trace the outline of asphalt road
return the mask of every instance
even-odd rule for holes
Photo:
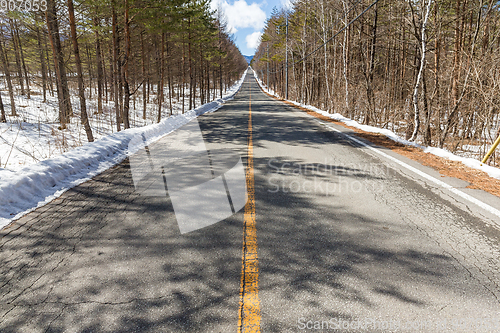
[[[237,332],[240,326],[248,333],[259,324],[261,332],[391,332],[500,332],[500,223],[498,217],[414,172],[349,139],[349,130],[329,124],[343,133],[336,132],[312,117],[263,94],[250,73],[239,94],[218,111],[200,117],[199,122],[207,148],[212,152],[222,148],[240,153],[248,170],[253,161],[254,204],[211,226],[183,234],[179,230],[170,198],[141,196],[135,189],[128,160],[64,194],[49,204],[27,215],[0,231],[0,332]],[[466,187],[468,183],[450,178],[444,178],[434,171],[380,147],[381,151],[494,207],[500,207],[500,199]],[[249,271],[259,280],[244,277],[246,254],[252,246],[256,247],[258,259]],[[242,308],[241,294],[253,292],[254,302],[251,323]],[[248,219],[255,222],[256,244],[244,235],[249,231]],[[250,132],[252,137],[253,155],[248,156]],[[160,146],[170,140],[167,136],[155,144]]]

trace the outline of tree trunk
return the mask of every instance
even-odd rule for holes
[[[27,98],[30,99],[31,97],[30,93],[29,78],[27,68],[25,61],[23,50],[19,34],[19,30],[16,22],[14,22],[15,30],[15,34],[19,48],[22,66],[24,74],[26,85]]]
[[[83,74],[81,61],[79,51],[79,44],[78,46],[76,27],[74,12],[73,2],[72,0],[68,0],[68,10],[70,27],[73,47],[74,51],[76,68],[77,68],[78,83],[80,106],[81,120],[85,130],[87,136],[88,142],[93,142],[94,140],[91,128],[88,119],[85,96],[85,89],[83,79]]]
[[[182,114],[184,114],[185,110],[185,78],[186,74],[185,63],[185,43],[183,40],[182,47]]]
[[[420,48],[421,57],[420,64],[413,95],[414,117],[414,127],[412,135],[410,141],[416,140],[420,127],[420,113],[418,105],[418,95],[421,82],[422,78],[425,68],[426,46],[426,30],[431,7],[432,5],[432,0],[428,0],[427,4],[426,9],[422,23],[420,40],[421,44],[421,50]],[[428,97],[424,96],[424,100]]]
[[[331,98],[329,81],[328,74],[328,69],[329,65],[327,57],[327,47],[326,20],[324,9],[324,1],[321,1],[321,18],[320,22],[322,31],[322,39],[325,44],[323,48],[324,68],[324,76],[327,93],[322,95],[324,95],[324,103],[326,111],[330,112],[330,108]]]
[[[200,50],[200,58],[199,56],[200,62],[200,76],[199,74],[200,82],[200,92],[201,104],[203,104],[205,103],[205,99],[204,80],[204,75],[203,60],[202,53]]]
[[[346,113],[349,117],[353,117],[350,110],[349,99],[349,90],[348,69],[348,65],[349,43],[349,32],[348,23],[349,19],[347,15],[344,20],[344,24],[345,28],[343,41],[342,46],[343,75],[345,86],[345,101]],[[347,12],[347,7],[346,0],[343,0],[343,7],[345,12]]]
[[[368,68],[368,73],[366,74],[367,86],[367,96],[369,108],[365,115],[364,124],[368,125],[371,120],[371,116],[375,114],[375,104],[373,86],[374,71],[375,59],[375,49],[377,34],[378,9],[378,6],[379,5],[375,4],[374,9],[374,18],[372,28],[372,36],[370,48],[370,58]]]
[[[173,112],[172,103],[172,98],[173,90],[171,78],[171,71],[170,66],[166,66],[167,68],[167,75],[168,83],[169,89],[168,87],[169,95],[169,113],[171,116]],[[166,44],[167,60],[169,59],[170,55],[170,45],[167,39]],[[169,36],[170,35],[166,36],[169,37]]]
[[[6,123],[6,116],[4,107],[1,95],[0,93],[0,122],[2,123]]]
[[[140,34],[141,42],[141,51],[142,69],[142,73],[143,83],[142,88],[143,108],[143,118],[145,121],[146,117],[147,102],[146,97],[146,85],[147,87],[146,78],[146,72],[145,59],[146,55],[145,54],[144,39],[143,34],[145,33],[144,31]]]
[[[193,67],[194,74],[193,72],[193,77],[191,80],[191,85],[190,89],[192,97],[192,107],[190,108],[191,110],[196,108],[197,87],[197,80],[196,80],[198,72],[197,74],[198,67],[195,65]]]
[[[10,73],[8,60],[7,55],[3,46],[3,42],[4,41],[0,40],[0,55],[3,67],[7,82],[9,94],[11,105],[11,116],[17,116],[15,104],[14,95]]]
[[[50,65],[50,59],[47,40],[48,39],[47,34],[44,29],[43,34],[43,40],[44,56],[45,62],[47,66],[47,80],[49,91],[52,98],[54,95],[54,89],[53,84],[52,73]]]
[[[106,69],[106,63],[103,56],[102,49],[101,47],[101,49],[100,58],[102,62],[102,83],[103,91],[106,104],[109,102],[109,97],[110,99],[109,92],[109,86],[112,85]],[[109,75],[112,75],[112,71],[111,74]],[[109,67],[112,68],[112,66]]]
[[[123,73],[124,95],[123,118],[124,124],[124,128],[126,129],[130,128],[129,120],[130,98],[129,78],[128,65],[129,64],[131,48],[130,43],[129,13],[128,0],[124,0],[124,28],[125,52],[125,58],[123,64]]]
[[[46,101],[47,80],[47,73],[44,54],[44,51],[42,47],[42,42],[41,37],[40,30],[37,26],[36,30],[37,36],[37,42],[40,60],[41,68],[42,83],[43,97],[43,103],[47,102]]]
[[[49,37],[52,47],[54,64],[56,75],[56,79],[60,112],[59,113],[61,128],[65,128],[67,123],[69,123],[69,117],[71,113],[71,106],[65,68],[59,33],[59,29],[57,17],[55,0],[47,0],[47,7],[46,16],[47,26],[49,33]]]
[[[456,16],[455,25],[454,48],[453,71],[451,83],[451,89],[452,107],[447,106],[449,110],[454,108],[455,105],[457,105],[458,97],[458,84],[460,73],[460,66],[461,44],[461,20],[464,21],[464,18],[460,19],[461,16],[462,0],[456,0]],[[454,121],[455,113],[453,110],[449,112],[447,121],[450,125],[446,125],[439,143],[441,149],[444,145],[444,141],[450,126]]]
[[[0,95],[0,121],[1,123],[5,123],[7,122],[6,117],[4,106],[1,94]]]
[[[189,68],[188,66],[189,72],[189,86],[190,90],[189,103],[189,110],[191,110],[193,106],[193,72],[192,68],[191,49],[191,18],[189,18],[188,21],[188,60]]]
[[[121,131],[121,121],[122,123],[121,114],[120,104],[119,83],[119,42],[117,22],[117,15],[115,7],[116,7],[115,1],[112,1],[112,27],[113,49],[113,71],[114,95],[114,101],[115,107],[116,121],[117,131]]]
[[[423,137],[424,145],[429,146],[431,146],[432,143],[431,128],[430,126],[432,113],[430,108],[429,108],[427,96],[427,82],[425,74],[425,70],[422,76],[422,92],[423,108],[425,119],[423,134]]]
[[[88,43],[85,43],[86,52],[87,58],[87,66],[89,78],[89,99],[93,100],[92,99],[92,88],[93,84],[92,83],[93,79],[92,62],[92,57],[91,57],[89,48]]]
[[[161,33],[161,46],[160,53],[158,58],[159,62],[159,71],[158,92],[158,111],[157,120],[158,124],[161,120],[161,117],[162,105],[164,97],[164,63],[165,41],[165,33]]]
[[[96,51],[97,73],[97,87],[98,91],[97,94],[98,108],[97,112],[100,114],[103,113],[103,106],[102,102],[103,96],[103,68],[101,52],[101,44],[100,37],[98,29],[99,29],[99,21],[97,17],[94,17],[95,34],[96,44]]]
[[[17,76],[21,93],[21,95],[25,95],[23,78],[21,65],[20,61],[20,57],[19,50],[17,42],[17,38],[15,38],[14,29],[14,25],[13,21],[10,17],[9,19],[10,29],[10,34],[12,43],[14,50],[16,64],[17,72]]]
[[[432,110],[433,101],[437,101],[435,103],[438,113],[436,119],[436,124],[435,128],[437,136],[439,137],[441,132],[440,125],[441,118],[440,97],[441,97],[440,90],[439,71],[440,73],[440,55],[441,41],[440,26],[435,29],[438,30],[437,35],[435,38],[434,47],[434,90],[432,94],[431,101],[430,109]],[[432,145],[432,133],[430,129],[431,119],[431,113],[430,111],[426,126],[427,127],[426,132],[429,135],[428,142],[424,135],[424,145]],[[438,12],[438,3],[435,3],[434,10],[435,22],[439,22]]]

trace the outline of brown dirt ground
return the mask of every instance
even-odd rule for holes
[[[376,133],[369,133],[347,125],[341,122],[336,121],[312,111],[285,101],[280,100],[291,106],[306,112],[311,115],[320,119],[326,121],[351,129],[356,132],[356,135],[369,141],[377,145],[388,148],[399,154],[411,159],[417,161],[426,166],[431,167],[440,172],[441,177],[454,177],[470,183],[466,188],[480,189],[500,197],[500,180],[495,178],[490,177],[485,172],[465,166],[462,162],[452,161],[429,153],[425,153],[422,149],[401,144],[389,139],[384,135]],[[276,97],[268,95],[276,99]]]

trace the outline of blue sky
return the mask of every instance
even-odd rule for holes
[[[265,25],[265,21],[269,18],[274,7],[279,9],[289,5],[291,0],[259,0],[255,1],[251,0],[212,0],[212,9],[221,8],[226,18],[229,32],[234,34],[236,43],[243,55],[253,55],[259,43],[259,39]]]

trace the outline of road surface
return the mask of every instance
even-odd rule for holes
[[[500,218],[401,165],[350,139],[348,129],[321,121],[263,94],[249,72],[239,94],[218,111],[198,118],[208,150],[229,149],[240,154],[245,165],[250,204],[225,220],[189,233],[180,234],[170,197],[143,197],[135,191],[128,160],[67,192],[49,204],[27,215],[0,231],[0,332],[258,332],[395,332],[500,332],[500,248]],[[436,172],[383,148],[376,149],[494,207],[500,207],[500,199],[468,188],[464,181],[442,177]],[[161,145],[169,140],[167,136],[155,144]]]

